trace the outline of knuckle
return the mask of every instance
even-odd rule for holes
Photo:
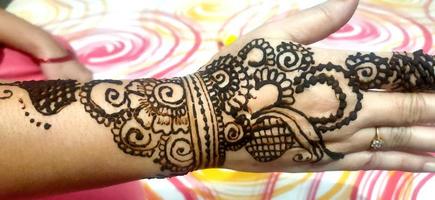
[[[390,147],[394,148],[395,147],[406,147],[409,143],[411,139],[413,130],[411,129],[413,128],[405,127],[394,127],[396,128],[391,128],[390,130],[388,142]]]
[[[364,164],[363,164],[362,168],[365,170],[370,170],[377,169],[381,166],[381,162],[380,157],[383,157],[379,155],[382,152],[375,152],[371,153]]]
[[[426,104],[425,99],[422,94],[416,93],[409,93],[411,94],[406,94],[398,103],[398,108],[400,111],[400,115],[401,121],[406,123],[407,124],[414,124],[422,119],[423,110],[424,110]]]
[[[290,41],[296,41],[300,42],[301,40],[299,36],[291,31],[286,31],[287,37],[288,37]]]
[[[322,15],[325,22],[330,22],[328,23],[335,21],[335,18],[334,18],[332,13],[330,9],[326,8],[321,6],[322,7],[319,7],[320,12]]]

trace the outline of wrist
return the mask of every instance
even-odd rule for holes
[[[214,105],[217,103],[215,96],[209,92],[207,82],[201,74],[197,73],[182,78],[186,96],[187,108],[190,121],[190,132],[192,135],[192,142],[191,140],[193,154],[195,158],[192,167],[193,170],[211,168],[217,167],[222,165],[225,153],[221,147],[224,143],[221,133],[222,123],[222,116],[216,112]]]

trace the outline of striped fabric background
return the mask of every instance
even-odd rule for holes
[[[194,72],[224,45],[265,22],[278,19],[297,11],[318,4],[321,0],[214,0],[210,1],[188,0],[171,1],[167,0],[129,1],[111,0],[15,0],[9,5],[8,10],[70,41],[82,62],[96,73],[96,78],[130,78],[153,77],[159,78],[177,76]],[[337,172],[288,174],[284,173],[275,173],[253,174],[220,169],[212,169],[191,173],[185,176],[161,180],[140,180],[140,192],[136,199],[314,199],[433,199],[435,184],[434,174],[426,174],[386,171]],[[333,48],[378,51],[404,50],[409,51],[420,49],[434,54],[435,14],[435,4],[430,0],[361,0],[358,10],[350,22],[340,30],[315,46]],[[26,74],[12,77],[16,79],[41,79],[41,74]]]

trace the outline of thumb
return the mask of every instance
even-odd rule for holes
[[[358,4],[358,0],[330,0],[324,3],[292,15],[291,15],[284,19],[266,24],[247,34],[251,38],[264,38],[286,40],[291,40],[291,41],[303,44],[310,44],[323,39],[339,29],[350,20],[356,9]]]

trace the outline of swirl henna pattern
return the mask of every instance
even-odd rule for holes
[[[327,156],[333,159],[343,158],[343,153],[330,151],[323,140],[324,134],[339,129],[357,119],[358,113],[362,108],[363,91],[370,89],[391,89],[407,91],[424,90],[435,90],[434,58],[420,51],[412,53],[395,53],[389,58],[382,57],[373,53],[348,55],[343,65],[316,62],[314,50],[291,42],[285,42],[272,46],[270,42],[260,38],[247,43],[236,55],[229,54],[215,59],[201,71],[195,74],[183,77],[168,79],[140,79],[128,81],[110,80],[95,80],[79,85],[75,81],[65,80],[19,82],[0,85],[0,99],[10,99],[14,95],[11,87],[18,87],[27,91],[35,110],[45,117],[57,114],[65,107],[75,102],[77,97],[84,109],[96,122],[110,129],[114,139],[120,149],[127,154],[149,158],[160,167],[162,173],[183,174],[196,169],[220,166],[224,164],[228,151],[247,151],[257,162],[268,162],[276,160],[286,154],[295,162],[316,162]],[[335,97],[337,108],[327,115],[318,116],[299,108],[296,104],[303,101],[301,95],[318,86],[329,89]],[[27,118],[33,116],[27,109],[22,98],[18,97]],[[43,123],[32,119],[38,127]],[[52,124],[47,124],[44,128],[49,129]]]

